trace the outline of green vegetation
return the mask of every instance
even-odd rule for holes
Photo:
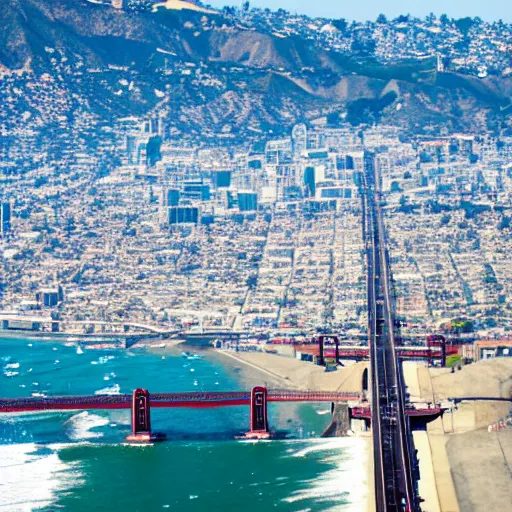
[[[456,354],[457,355],[453,355],[447,356],[446,362],[446,366],[449,367],[453,367],[455,366],[462,361],[462,357],[460,355]]]
[[[378,119],[383,110],[390,105],[396,100],[397,94],[392,90],[380,98],[370,99],[366,98],[362,98],[347,104],[347,121],[353,125],[366,124]]]
[[[474,326],[472,321],[460,319],[455,319],[457,320],[453,320],[448,326],[448,329],[453,332],[455,332],[470,333],[474,331]]]

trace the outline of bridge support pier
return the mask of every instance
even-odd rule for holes
[[[268,439],[270,435],[268,424],[267,388],[259,386],[255,386],[251,391],[250,414],[250,431],[245,434],[245,439]]]
[[[350,428],[350,418],[349,405],[346,403],[333,403],[331,408],[332,414],[331,421],[329,425],[323,433],[321,437],[339,437],[346,436]]]
[[[165,439],[166,435],[162,433],[152,433],[151,430],[150,411],[151,407],[150,402],[150,395],[148,391],[144,389],[139,388],[133,391],[131,408],[132,420],[132,433],[125,438],[128,442],[143,443],[161,441]]]

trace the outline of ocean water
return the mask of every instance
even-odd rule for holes
[[[36,510],[55,511],[150,511],[154,510],[195,511],[359,511],[366,509],[367,489],[367,442],[360,438],[324,439],[317,437],[329,420],[326,404],[270,404],[269,412],[270,425],[284,435],[286,439],[255,442],[234,440],[234,436],[248,430],[248,407],[230,407],[210,410],[152,409],[152,429],[167,433],[168,442],[147,446],[130,446],[123,442],[130,429],[130,411],[77,411],[0,415],[0,511],[21,512]],[[94,394],[98,392],[129,393],[138,386],[154,392],[226,390],[247,389],[237,373],[213,359],[190,361],[181,358],[178,350],[78,351],[75,347],[47,341],[0,340],[0,397],[29,396],[33,393],[52,395]]]

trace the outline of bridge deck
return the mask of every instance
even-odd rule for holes
[[[132,395],[123,394],[121,395],[64,396],[46,397],[7,398],[0,398],[0,413],[11,413],[32,411],[59,410],[108,409],[131,409]],[[208,408],[243,405],[250,405],[250,391],[236,391],[234,392],[196,392],[174,393],[156,393],[150,395],[151,408]],[[285,390],[268,390],[268,402],[331,402],[358,401],[361,397],[356,393]]]

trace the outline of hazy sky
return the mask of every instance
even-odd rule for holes
[[[410,14],[421,17],[433,12],[437,15],[445,13],[450,17],[458,18],[468,16],[479,16],[485,20],[491,21],[501,19],[506,22],[512,23],[512,0],[412,0],[384,0],[380,1],[372,0],[318,0],[314,1],[300,0],[250,0],[250,4],[255,7],[269,7],[274,10],[281,7],[291,12],[297,12],[315,16],[361,20],[374,20],[380,12],[392,18],[400,14]],[[241,5],[242,0],[205,0],[204,2],[215,6],[230,5]]]

